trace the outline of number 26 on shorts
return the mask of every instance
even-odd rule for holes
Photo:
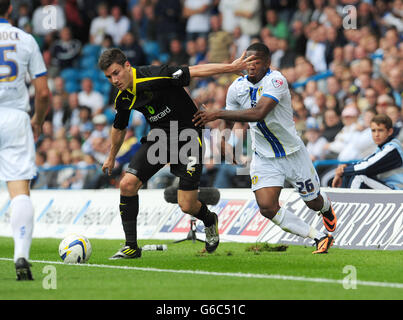
[[[300,194],[304,194],[313,192],[315,188],[314,184],[313,184],[311,179],[309,179],[304,182],[296,182],[296,183],[298,187],[298,191]]]

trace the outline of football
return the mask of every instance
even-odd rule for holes
[[[88,262],[92,252],[92,247],[90,241],[86,237],[82,235],[73,234],[66,237],[60,242],[59,249],[59,255],[64,262],[70,264],[80,263],[84,263]]]

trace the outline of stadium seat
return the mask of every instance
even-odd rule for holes
[[[96,56],[82,56],[80,59],[80,68],[87,69],[91,68],[96,68],[97,66],[98,60]]]
[[[79,70],[77,69],[72,68],[68,68],[61,71],[60,75],[64,80],[65,82],[70,81],[76,81],[80,80],[79,75]]]
[[[167,53],[162,53],[159,55],[159,59],[163,64],[167,63],[170,57],[171,56]]]
[[[88,44],[87,45],[86,44],[82,50],[82,56],[85,57],[94,57],[97,59],[98,59],[101,47],[96,45]]]
[[[65,83],[65,88],[66,92],[71,93],[79,92],[80,90],[80,86],[78,82],[79,81],[73,80],[67,80]]]
[[[148,63],[150,63],[153,61],[151,60],[157,59],[159,58],[160,50],[159,45],[157,42],[153,41],[146,41],[143,46],[144,52],[145,52],[148,59]]]
[[[97,69],[95,68],[84,68],[86,69],[82,69],[79,73],[79,80],[81,80],[85,78],[89,78],[94,82],[100,81],[99,80],[99,73]]]

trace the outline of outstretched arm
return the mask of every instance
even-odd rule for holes
[[[209,122],[219,119],[222,119],[227,121],[242,122],[257,122],[263,120],[272,109],[277,105],[277,101],[276,101],[271,98],[263,96],[254,108],[250,108],[242,110],[218,110],[214,111],[200,110],[194,115],[193,121],[196,126],[202,126]]]
[[[246,52],[244,52],[241,57],[235,60],[231,63],[212,63],[196,65],[189,67],[190,75],[192,77],[206,77],[218,74],[229,73],[240,73],[244,70],[246,70],[249,64],[255,60],[255,56],[250,56],[246,59]]]

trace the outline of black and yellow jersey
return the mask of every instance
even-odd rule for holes
[[[183,87],[188,86],[190,81],[189,67],[174,67],[163,65],[161,66],[144,66],[133,69],[133,88],[118,92],[115,101],[115,107],[117,112],[114,123],[114,127],[121,130],[125,129],[128,125],[130,114],[132,110],[136,110],[142,113],[152,128],[150,129],[159,128],[169,131],[170,125],[170,121],[177,121],[179,130],[187,128],[195,128],[192,120],[197,108],[192,100]]]

